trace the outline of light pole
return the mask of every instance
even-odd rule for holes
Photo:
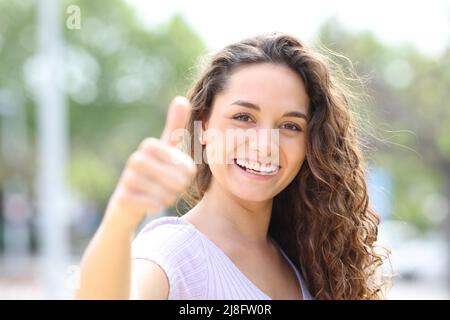
[[[38,106],[37,119],[37,144],[38,160],[36,190],[39,219],[40,240],[42,263],[42,274],[47,298],[53,299],[66,298],[68,293],[64,287],[69,258],[68,203],[66,184],[66,168],[68,149],[66,105],[64,94],[61,85],[63,64],[61,57],[63,24],[59,0],[38,0],[38,24],[37,33],[39,48],[38,60],[40,73],[40,81],[36,96]]]

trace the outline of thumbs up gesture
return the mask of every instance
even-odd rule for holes
[[[185,190],[196,173],[196,166],[190,157],[174,146],[180,142],[172,138],[172,133],[176,130],[185,127],[190,111],[189,101],[183,97],[176,97],[172,102],[169,108],[164,129],[160,139],[154,138],[147,138],[143,140],[137,150],[129,157],[115,190],[109,201],[105,216],[106,219],[130,228],[136,228],[147,213],[158,213],[162,206],[170,206],[174,204],[179,194]]]

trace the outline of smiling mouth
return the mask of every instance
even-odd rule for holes
[[[251,164],[244,160],[242,160],[234,159],[234,163],[241,169],[244,171],[254,174],[264,176],[272,176],[277,174],[280,168],[280,166],[269,166],[271,167],[263,166],[259,166],[259,169],[257,169],[257,166]]]

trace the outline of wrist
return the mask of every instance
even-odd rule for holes
[[[128,235],[132,236],[139,225],[141,221],[132,221],[132,219],[125,219],[123,216],[125,215],[115,214],[112,212],[107,211],[104,216],[101,223],[102,228],[114,231],[116,233]]]

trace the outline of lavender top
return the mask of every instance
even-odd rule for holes
[[[177,217],[162,217],[152,221],[145,226],[133,242],[132,249],[132,259],[143,259],[150,260],[158,264],[166,273],[169,283],[169,294],[168,299],[182,300],[187,299],[218,300],[272,300],[268,296],[243,274],[240,270],[224,252],[193,225],[186,221]],[[280,251],[294,270],[301,288],[303,299],[308,300],[312,298],[300,273],[282,249],[278,246]]]

